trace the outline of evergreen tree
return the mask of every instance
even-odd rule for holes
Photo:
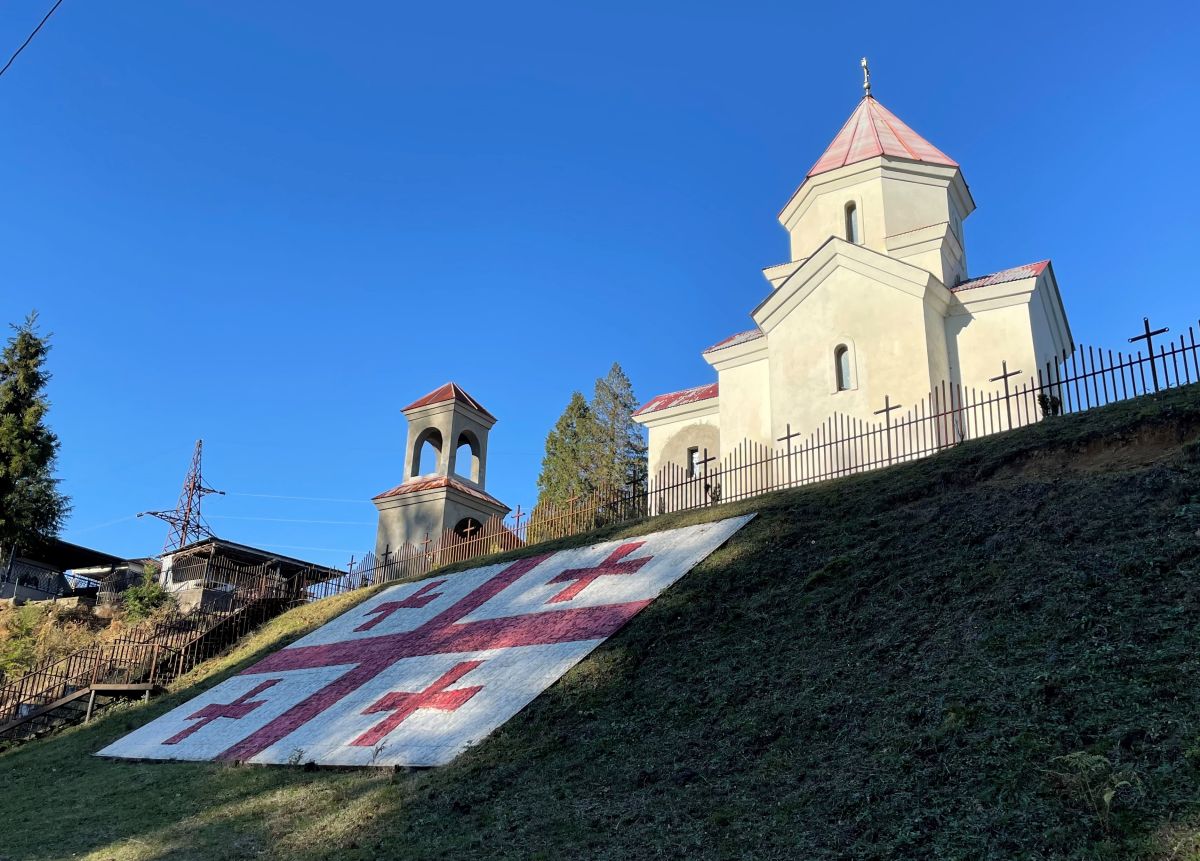
[[[630,486],[644,483],[647,467],[647,448],[641,428],[631,419],[638,406],[631,382],[618,363],[614,363],[607,375],[596,380],[591,406],[597,427],[596,480],[599,486],[613,492],[621,492]]]
[[[6,552],[15,546],[18,551],[35,549],[40,541],[56,535],[69,508],[68,500],[59,490],[53,472],[59,441],[44,423],[49,404],[44,391],[50,376],[44,367],[50,343],[36,331],[37,316],[35,311],[22,324],[13,326],[14,332],[0,356],[0,545]]]
[[[547,516],[555,516],[569,500],[583,499],[599,489],[605,494],[626,492],[630,484],[643,484],[646,476],[646,446],[641,429],[631,418],[638,405],[631,383],[619,364],[614,363],[607,375],[596,380],[593,398],[590,403],[576,391],[546,441],[546,450],[538,483],[539,492],[538,509]]]
[[[574,391],[566,408],[547,437],[541,473],[538,478],[539,506],[550,504],[558,505],[592,493],[596,488],[597,427],[591,408],[581,393]]]

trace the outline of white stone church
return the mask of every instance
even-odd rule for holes
[[[872,421],[885,401],[913,406],[944,382],[992,392],[1003,363],[1029,377],[1074,345],[1052,266],[1048,259],[973,278],[968,273],[962,224],[976,206],[958,163],[903,123],[872,96],[868,78],[863,99],[777,216],[790,237],[790,260],[763,270],[772,290],[750,314],[755,327],[720,341],[701,354],[716,371],[716,382],[654,397],[634,415],[648,429],[650,475],[673,463],[692,474],[702,453],[718,458],[746,440],[772,447],[788,430],[808,434],[834,413]]]

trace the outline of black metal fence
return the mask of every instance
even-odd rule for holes
[[[777,490],[812,484],[926,457],[973,439],[1029,425],[1049,417],[1069,414],[1200,381],[1200,351],[1194,326],[1171,338],[1167,328],[1154,329],[1144,318],[1141,332],[1128,340],[1140,346],[1127,353],[1081,345],[1037,369],[1018,369],[1003,361],[986,389],[945,382],[912,404],[898,404],[886,395],[871,420],[836,413],[805,435],[790,428],[771,445],[746,439],[718,458],[705,450],[695,466],[669,464],[642,485],[602,490],[558,505],[540,505],[527,513],[518,508],[508,519],[494,518],[471,535],[448,531],[415,544],[351,560],[346,574],[308,587],[309,600],[375,584],[418,577],[446,564],[483,557],[496,552],[589,531],[601,526],[744,499]]]

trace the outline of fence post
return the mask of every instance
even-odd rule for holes
[[[887,453],[887,461],[890,466],[893,460],[890,420],[890,412],[900,408],[900,405],[892,405],[890,402],[890,396],[885,395],[885,404],[883,408],[874,412],[875,415],[883,414],[885,418],[886,449]]]
[[[799,433],[792,433],[790,423],[786,423],[785,435],[777,440],[777,442],[785,442],[786,446],[787,468],[787,475],[788,487],[792,487],[793,481],[792,448],[791,439],[802,435]]]
[[[1157,335],[1163,334],[1169,331],[1168,326],[1152,331],[1149,322],[1148,317],[1143,317],[1144,329],[1143,334],[1129,338],[1128,343],[1134,343],[1138,341],[1145,340],[1147,344],[1148,357],[1150,362],[1152,375],[1152,380],[1155,392],[1159,391],[1159,383],[1153,350],[1153,337]]]
[[[1019,375],[1023,372],[1020,370],[1009,372],[1007,368],[1007,363],[1005,359],[1002,363],[1002,374],[996,377],[990,378],[989,382],[1003,381],[1005,402],[1007,418],[1007,427],[1010,431],[1013,426],[1012,419],[1009,378]]]

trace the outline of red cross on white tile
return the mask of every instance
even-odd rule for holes
[[[346,665],[354,667],[216,756],[225,761],[247,761],[319,715],[403,659],[431,655],[605,639],[651,602],[650,598],[609,605],[530,613],[509,617],[462,621],[551,556],[546,554],[517,561],[414,630],[313,646],[294,646],[277,652],[243,672],[257,674]],[[643,565],[653,557],[635,561]]]
[[[265,704],[266,700],[252,700],[251,698],[279,683],[281,679],[273,679],[262,683],[227,704],[209,704],[185,719],[198,721],[162,742],[167,745],[177,744],[214,721],[221,718],[238,720]]]
[[[365,615],[376,615],[374,619],[364,623],[353,629],[355,633],[370,630],[377,626],[396,612],[402,609],[410,609],[423,608],[442,594],[432,591],[445,583],[445,580],[436,580],[430,582],[403,600],[384,602],[366,611]]]
[[[654,557],[648,557],[632,560],[624,559],[645,544],[645,542],[631,542],[620,546],[598,565],[590,568],[565,570],[547,582],[552,583],[568,582],[572,584],[546,601],[547,604],[570,601],[597,579],[604,576],[627,575],[636,573]]]
[[[445,711],[455,711],[482,690],[482,685],[449,690],[449,686],[482,664],[479,660],[458,663],[424,690],[417,692],[391,692],[380,699],[364,710],[362,714],[392,712],[389,716],[351,742],[352,746],[372,747],[384,738],[405,720],[419,709],[433,709]]]

